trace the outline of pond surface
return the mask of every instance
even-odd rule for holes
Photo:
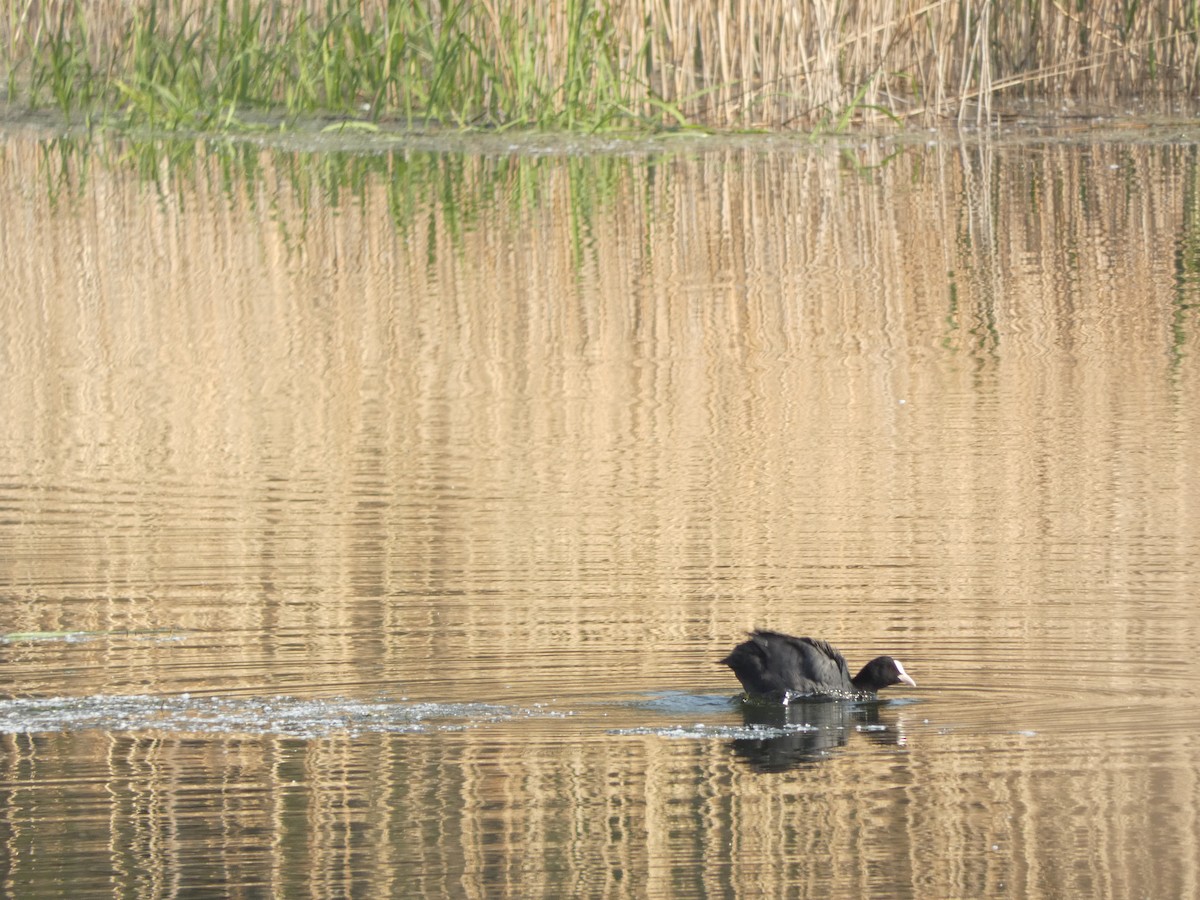
[[[366,147],[361,153],[243,143],[83,143],[12,127],[0,142],[0,366],[0,840],[4,894],[15,896],[828,897],[1179,897],[1200,895],[1200,742],[1194,662],[1200,631],[1200,160],[1195,135],[1151,141],[1077,135],[1070,140],[686,143],[581,154]],[[721,657],[755,625],[828,638],[856,665],[884,651],[900,658],[919,686],[890,688],[876,701],[743,710]]]

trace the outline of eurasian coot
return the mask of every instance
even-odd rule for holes
[[[879,656],[868,663],[851,679],[845,658],[826,641],[805,637],[797,637],[766,630],[756,630],[750,633],[750,640],[740,644],[721,662],[731,668],[748,695],[786,701],[789,697],[810,695],[855,696],[872,696],[880,689],[899,683],[916,686],[899,661],[889,656]]]

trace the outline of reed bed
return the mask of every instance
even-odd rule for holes
[[[1007,101],[1068,98],[1079,103],[1192,99],[1200,74],[1200,6],[1189,0],[1118,0],[1085,4],[1016,0],[724,0],[434,0],[15,0],[0,20],[0,59],[8,104],[56,108],[69,117],[103,118],[162,127],[218,127],[243,122],[252,110],[289,117],[328,114],[364,120],[466,126],[589,129],[694,125],[731,128],[840,127],[876,119],[988,121]]]

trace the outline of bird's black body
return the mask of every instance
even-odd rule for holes
[[[748,695],[782,701],[798,696],[871,697],[881,688],[900,683],[916,686],[898,661],[886,655],[872,660],[856,675],[851,677],[844,656],[826,641],[805,637],[796,637],[772,631],[756,630],[750,634],[750,639],[740,644],[721,662],[731,668]]]

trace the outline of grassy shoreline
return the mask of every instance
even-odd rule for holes
[[[523,128],[589,131],[696,127],[841,130],[859,122],[986,122],[1005,100],[1070,98],[1078,102],[1190,99],[1200,90],[1200,7],[1190,3],[1100,2],[1079,10],[1063,5],[985,0],[877,3],[827,0],[799,4],[764,0],[712,4],[711,0],[515,0],[322,0],[313,3],[258,0],[17,0],[0,19],[0,87],[9,106],[56,110],[70,120],[155,128],[216,130],[243,127],[248,113],[270,111],[288,120],[323,113],[362,122],[436,123],[458,128]]]

